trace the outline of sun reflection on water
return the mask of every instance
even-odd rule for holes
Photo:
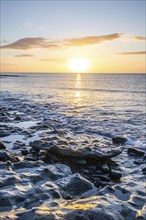
[[[82,85],[82,81],[81,74],[77,74],[76,76],[75,85],[75,89],[78,89],[76,90],[75,90],[74,97],[76,102],[79,102],[77,103],[81,105],[82,99],[82,90],[81,92]]]
[[[81,96],[81,91],[77,91],[76,93],[75,91],[75,96],[76,98],[80,98]]]

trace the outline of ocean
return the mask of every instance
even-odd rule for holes
[[[146,144],[145,136],[145,102],[146,82],[146,78],[145,74],[74,74],[70,73],[66,74],[57,74],[51,73],[47,74],[41,73],[15,73],[20,77],[1,77],[1,93],[4,94],[7,92],[11,94],[22,96],[22,100],[25,97],[38,103],[45,104],[50,103],[48,104],[56,105],[52,114],[60,114],[60,118],[64,120],[72,116],[76,122],[76,126],[82,124],[83,128],[83,135],[89,134],[88,133],[93,135],[100,130],[101,132],[110,133],[113,135],[119,135],[126,136],[131,141],[142,146]]]

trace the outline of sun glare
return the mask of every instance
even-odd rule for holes
[[[90,63],[88,59],[83,57],[76,57],[69,60],[69,69],[74,72],[79,73],[86,72],[88,70]]]

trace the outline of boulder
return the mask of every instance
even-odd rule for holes
[[[116,136],[117,137],[112,137],[113,144],[123,144],[128,140],[124,137]]]
[[[128,148],[128,154],[135,156],[144,156],[145,152],[141,150],[134,148]]]
[[[82,177],[78,174],[74,174],[70,176],[65,178],[60,179],[55,182],[60,188],[62,193],[62,197],[66,199],[68,198],[70,199],[74,198],[79,197],[86,192],[95,188],[93,184],[89,181],[86,179]]]
[[[70,147],[62,146],[58,146],[57,145],[50,147],[48,150],[49,154],[50,154],[54,155],[60,158],[72,158],[88,160],[88,159],[105,160],[109,159],[118,155],[122,153],[123,149],[122,147],[119,147],[112,149],[108,151],[104,151],[99,148],[95,147],[91,147],[87,146],[79,147],[75,149],[74,149]]]

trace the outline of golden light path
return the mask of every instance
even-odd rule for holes
[[[69,67],[70,70],[76,73],[83,73],[87,71],[90,65],[90,63],[89,59],[82,57],[75,57],[71,59],[70,59],[68,63]]]

